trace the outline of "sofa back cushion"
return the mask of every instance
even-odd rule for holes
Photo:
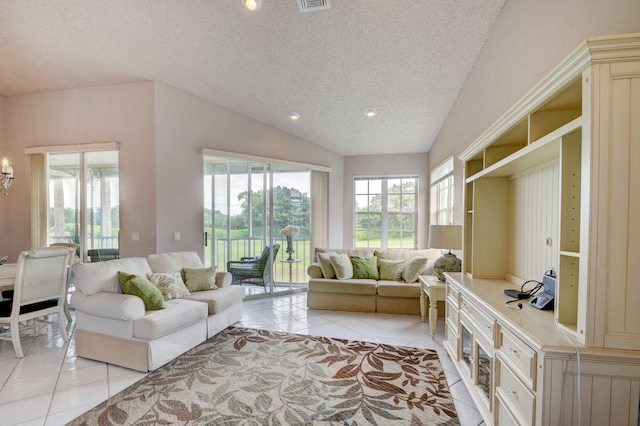
[[[145,277],[152,272],[145,258],[123,258],[103,262],[81,263],[74,266],[75,282],[75,286],[83,295],[88,296],[101,292],[122,293],[118,276],[120,271]]]
[[[380,259],[391,260],[400,260],[407,261],[412,259],[416,257],[424,257],[432,261],[434,261],[441,257],[441,249],[421,249],[415,250],[397,249],[393,249],[383,250],[379,249],[375,251],[375,255],[380,262]]]
[[[152,254],[147,257],[147,260],[152,272],[157,273],[162,273],[181,272],[183,268],[204,268],[204,265],[196,252],[190,251],[185,251],[181,252],[176,252]]]
[[[374,249],[369,249],[365,248],[359,249],[342,249],[320,248],[315,248],[315,261],[318,261],[318,256],[317,258],[318,253],[330,253],[332,252],[338,254],[345,254],[349,257],[353,256],[364,257],[374,257]]]

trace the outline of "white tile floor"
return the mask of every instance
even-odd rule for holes
[[[11,342],[0,340],[0,425],[62,425],[142,378],[145,374],[115,366],[76,357],[73,338],[65,345],[56,326],[50,326],[48,336],[23,336],[23,347],[26,356],[21,360],[16,359]],[[435,340],[430,339],[428,323],[422,323],[418,316],[375,314],[312,310],[306,309],[306,292],[293,295],[246,301],[244,307],[243,326],[304,334],[382,342],[392,344],[437,350],[444,368],[460,419],[463,426],[483,425],[482,420],[454,367],[441,346],[445,331],[441,317],[438,321]]]

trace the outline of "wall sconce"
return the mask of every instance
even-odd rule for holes
[[[5,158],[2,161],[2,166],[0,176],[0,187],[6,196],[8,194],[8,190],[14,178],[13,175],[13,168],[10,162]]]
[[[246,8],[251,11],[257,11],[262,5],[262,0],[242,0],[242,2],[245,7]]]

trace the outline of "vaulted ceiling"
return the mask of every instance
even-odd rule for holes
[[[262,0],[262,8],[252,13],[239,0],[1,0],[0,5],[0,94],[6,97],[57,90],[154,80],[207,100],[341,154],[350,155],[426,152],[434,141],[502,9],[507,0],[331,0],[329,9],[301,12],[297,0]],[[378,115],[368,119],[363,111],[375,107]],[[297,112],[302,117],[294,123],[287,114]]]

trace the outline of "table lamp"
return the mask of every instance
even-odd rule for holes
[[[461,272],[461,261],[451,250],[458,250],[462,248],[462,226],[458,225],[431,225],[429,232],[429,248],[446,249],[449,251],[436,260],[434,264],[434,272],[439,281],[445,282],[444,272]]]

